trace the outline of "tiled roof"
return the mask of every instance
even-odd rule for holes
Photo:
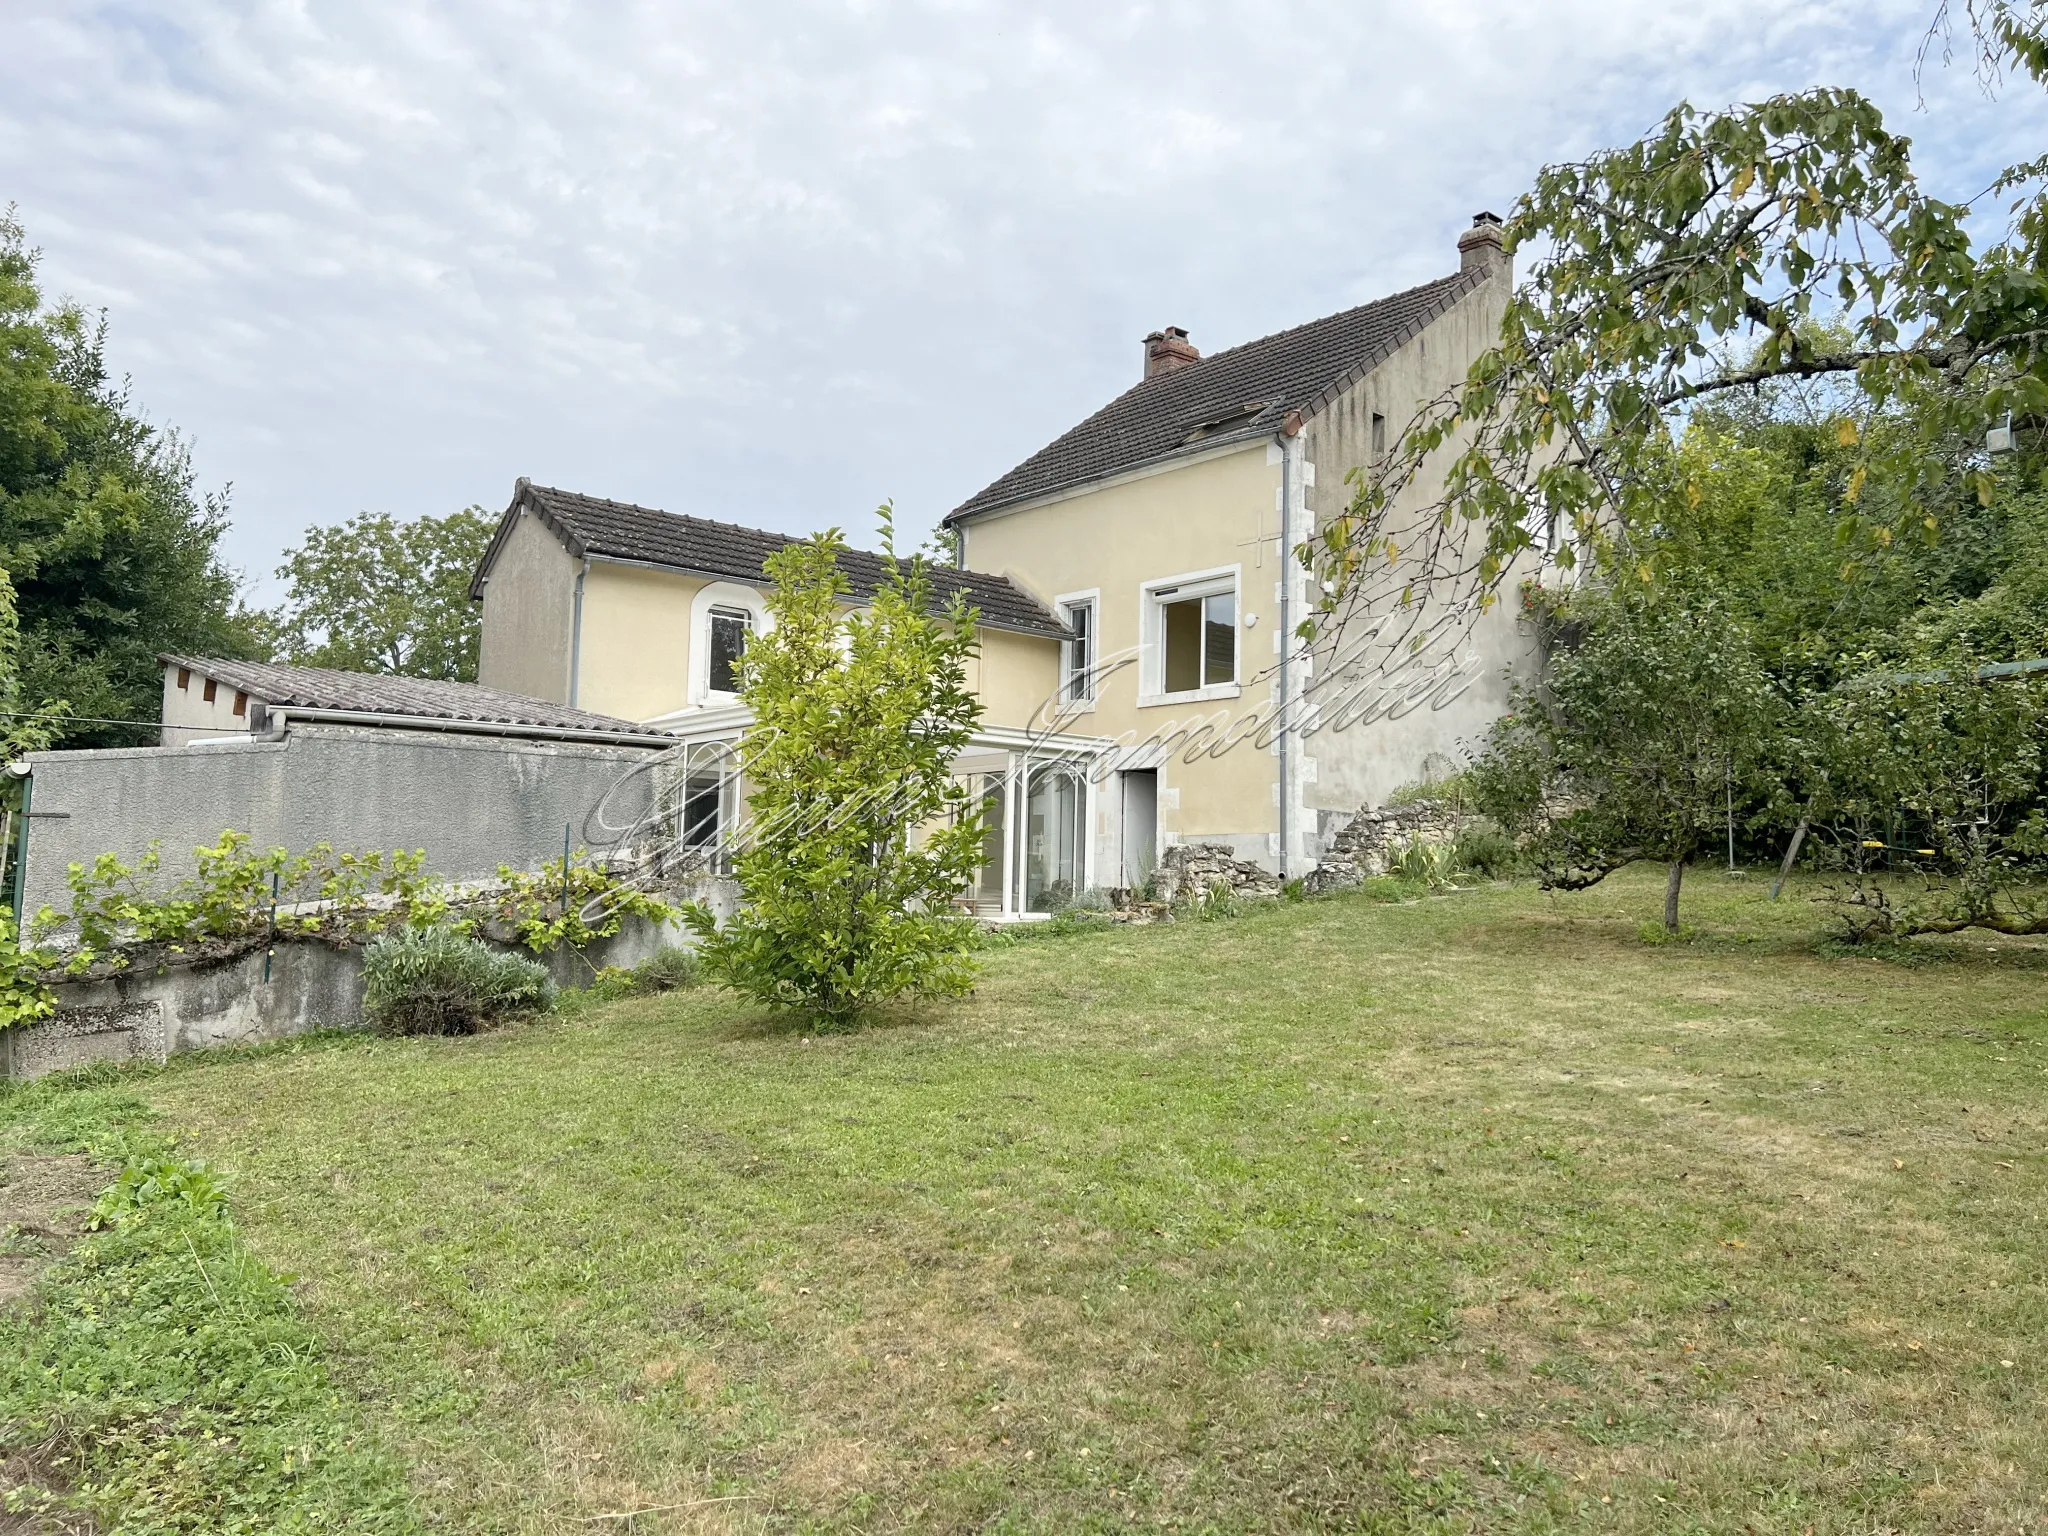
[[[497,690],[479,684],[371,674],[304,666],[165,654],[158,657],[162,665],[184,667],[274,706],[410,716],[418,718],[645,737],[663,734],[634,722]]]
[[[1234,348],[1144,380],[970,498],[946,517],[946,524],[1191,452],[1275,434],[1290,411],[1312,416],[1477,287],[1483,278],[1463,272]]]
[[[602,499],[522,481],[471,589],[478,598],[500,546],[522,505],[540,517],[576,556],[604,556],[647,563],[763,587],[770,583],[763,566],[768,557],[798,540],[785,535]],[[941,567],[930,573],[941,603],[960,592],[985,626],[1063,639],[1069,632],[1039,601],[1003,576]],[[838,560],[856,602],[871,597],[887,570],[884,555],[846,549]]]

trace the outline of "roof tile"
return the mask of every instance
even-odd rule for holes
[[[157,659],[164,665],[188,668],[274,706],[412,716],[419,718],[645,736],[663,734],[629,720],[564,706],[471,683],[362,673],[295,665],[164,654]]]
[[[1463,272],[1231,349],[1144,380],[967,500],[945,518],[947,524],[1216,445],[1274,435],[1290,412],[1313,414],[1366,371],[1389,356],[1478,286],[1482,278]]]
[[[770,584],[764,569],[766,558],[800,540],[779,534],[527,483],[521,485],[498,536],[501,540],[519,506],[528,505],[564,539],[573,553],[637,561],[764,587]],[[1068,636],[1065,626],[1035,598],[1007,578],[983,572],[936,567],[930,573],[939,600],[948,603],[957,591],[979,612],[982,626],[1060,638]],[[850,549],[841,552],[838,562],[856,601],[871,597],[886,572],[885,555]],[[491,565],[494,551],[486,554],[472,595],[481,595],[480,581]]]

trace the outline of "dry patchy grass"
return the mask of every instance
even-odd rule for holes
[[[1815,954],[1810,906],[1764,902],[1760,883],[1697,878],[1688,892],[1697,942],[1646,948],[1634,935],[1662,892],[1636,874],[1571,898],[1510,886],[1400,907],[1349,899],[1270,907],[1231,921],[1027,942],[997,951],[973,1000],[819,1038],[703,991],[635,1001],[478,1040],[356,1042],[172,1069],[144,1091],[232,1174],[248,1240],[299,1282],[343,1379],[384,1412],[425,1500],[450,1527],[544,1531],[977,1530],[2013,1531],[2048,1527],[2048,1430],[2042,1429],[2043,951],[2011,941],[1943,943],[1920,965]]]

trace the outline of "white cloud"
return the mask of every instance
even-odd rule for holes
[[[703,3],[16,0],[0,21],[0,198],[17,200],[52,286],[112,311],[112,354],[153,414],[193,436],[203,477],[236,482],[235,557],[260,576],[304,526],[372,507],[406,514],[504,502],[516,475],[731,520],[801,531],[833,521],[866,538],[872,504],[892,494],[914,532],[1130,381],[1143,332],[1172,321],[1213,349],[1447,271],[1455,232],[1478,206],[1505,209],[1538,165],[1638,134],[1681,95],[1705,104],[1823,81],[1862,85],[1919,138],[1923,175],[1964,197],[2042,133],[2044,114],[2022,86],[1988,106],[1964,65],[1929,78],[1929,111],[1916,117],[1911,64],[1932,0],[1699,0],[1684,6],[1604,0],[1284,3]]]

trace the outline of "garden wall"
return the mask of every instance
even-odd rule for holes
[[[246,740],[216,746],[68,751],[29,754],[33,794],[23,912],[68,905],[66,866],[110,852],[132,866],[160,839],[166,881],[191,873],[193,848],[216,842],[225,828],[246,832],[257,849],[282,846],[299,853],[324,840],[338,850],[426,849],[428,871],[459,881],[490,877],[501,863],[528,870],[561,856],[565,826],[576,844],[603,853],[617,836],[593,817],[601,801],[612,826],[630,825],[652,804],[647,774],[626,778],[648,749],[296,723],[280,741]]]
[[[122,972],[55,984],[57,1012],[40,1022],[0,1032],[0,1075],[24,1079],[101,1062],[163,1061],[174,1052],[279,1040],[318,1028],[362,1026],[362,951],[318,940],[278,940],[266,978],[262,943],[221,952],[144,956]],[[564,987],[583,987],[604,966],[632,967],[684,936],[677,925],[628,916],[617,934],[576,952],[562,947],[539,957]],[[716,910],[729,905],[730,894],[721,881],[697,894]]]

